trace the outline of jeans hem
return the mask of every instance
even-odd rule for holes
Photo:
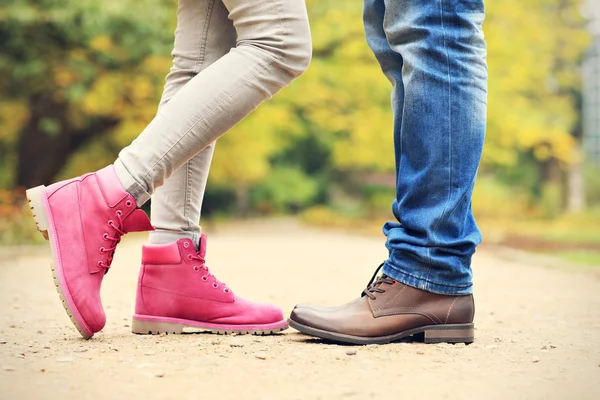
[[[178,231],[158,230],[158,229],[149,233],[149,237],[148,244],[168,244],[176,242],[182,239],[188,239],[192,240],[198,251],[199,237],[197,233],[193,232],[185,231]]]
[[[384,264],[383,273],[392,278],[406,285],[422,290],[438,294],[449,295],[465,295],[472,294],[472,290],[473,286],[472,282],[453,284],[433,282],[425,277],[421,277],[405,272],[400,266],[394,265],[388,259]]]
[[[149,200],[151,196],[144,187],[140,183],[135,180],[123,163],[121,159],[117,159],[114,164],[115,171],[125,190],[127,192],[134,198],[138,207],[140,207]]]

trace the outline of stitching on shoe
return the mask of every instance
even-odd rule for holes
[[[444,323],[447,324],[448,322],[449,316],[454,305],[455,304],[459,297],[457,295],[454,300],[449,309]]]
[[[155,290],[160,292],[177,296],[179,296],[192,299],[201,300],[217,303],[234,303],[234,301],[228,302],[230,301],[222,301],[210,299],[202,297],[197,297],[168,291],[149,286],[143,286],[143,288]]]
[[[378,307],[378,310],[383,310],[385,306],[386,306],[392,302],[394,300],[401,294],[402,294],[407,287],[406,285],[390,299],[383,304],[382,306]]]
[[[441,324],[442,322],[433,314],[426,311],[412,310],[411,309],[403,310],[398,309],[394,311],[386,312],[376,316],[375,318],[380,317],[399,315],[419,315],[427,318],[435,324]]]

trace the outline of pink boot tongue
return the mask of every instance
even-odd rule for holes
[[[139,209],[135,209],[131,214],[124,219],[122,229],[126,232],[140,232],[151,231],[156,230],[151,224],[149,219],[147,215],[143,210]]]
[[[205,234],[202,234],[200,238],[199,244],[199,248],[198,255],[203,259],[205,259],[206,252],[207,238]]]

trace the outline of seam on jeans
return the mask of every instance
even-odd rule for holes
[[[208,37],[208,32],[209,30],[214,8],[215,0],[209,0],[205,17],[205,23],[201,39],[198,60],[193,72],[197,74],[202,70],[205,60],[206,52]]]
[[[435,247],[438,242],[436,235],[436,231],[443,218],[447,214],[447,210],[451,195],[452,179],[452,117],[451,108],[452,104],[451,97],[451,77],[449,56],[447,46],[447,38],[444,20],[444,0],[440,0],[440,20],[443,38],[444,51],[446,56],[446,60],[448,83],[448,115],[449,123],[448,121],[449,147],[448,149],[449,153],[449,170],[448,183],[449,187],[447,197],[442,211],[438,220],[432,228],[431,234],[433,238],[434,245]],[[433,262],[431,256],[431,251],[429,247],[427,254],[428,254],[428,259],[429,267],[425,275],[429,277]]]
[[[413,279],[417,281],[422,281],[437,286],[445,287],[460,288],[468,288],[474,285],[471,283],[467,285],[457,285],[442,283],[435,282],[427,278],[419,277],[400,270],[392,266],[391,262],[388,259],[386,265],[390,265],[390,267],[400,274]],[[401,283],[407,284],[405,281]],[[411,286],[413,285],[408,285]]]
[[[158,164],[163,161],[166,156],[171,152],[173,148],[179,144],[195,127],[203,121],[215,111],[222,104],[227,100],[231,98],[241,90],[246,84],[250,82],[251,78],[246,78],[231,94],[227,94],[225,98],[223,99],[201,118],[197,121],[164,153],[152,166],[144,176],[145,181],[147,179],[151,172],[153,172]],[[259,75],[271,65],[275,62],[279,60],[279,56],[275,57],[259,70],[257,72],[253,77],[255,77]]]
[[[269,0],[272,2],[276,9],[278,14],[278,20],[279,34],[283,36],[287,36],[287,33],[284,31],[283,26],[283,17],[282,19],[283,11],[280,4],[281,3],[276,0]],[[286,51],[288,42],[284,40],[284,45],[286,45],[282,48]]]
[[[184,219],[186,220],[188,227],[187,225],[188,232],[191,228],[191,224],[188,215],[190,199],[190,167],[189,165],[191,161],[190,159],[186,164],[186,168],[185,173],[186,173],[185,194],[184,214]]]
[[[456,296],[454,300],[449,309],[444,323],[447,324],[448,322],[449,316],[453,307],[458,299],[460,297]]]

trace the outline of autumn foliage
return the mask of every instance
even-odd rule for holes
[[[0,13],[0,187],[32,186],[96,169],[114,160],[120,148],[128,144],[154,116],[169,64],[176,2],[171,0],[4,0]],[[389,101],[390,85],[367,47],[362,30],[361,1],[307,0],[314,42],[314,58],[308,72],[218,141],[209,184],[207,207],[219,209],[229,204],[255,211],[268,212],[295,209],[347,199],[367,199],[367,203],[382,208],[384,195],[370,186],[387,187],[393,181],[392,116]],[[487,41],[490,79],[487,139],[481,173],[523,192],[525,201],[534,203],[543,197],[545,181],[561,185],[570,163],[580,162],[579,141],[580,62],[588,43],[579,0],[495,0],[486,3],[487,19],[484,28]]]

